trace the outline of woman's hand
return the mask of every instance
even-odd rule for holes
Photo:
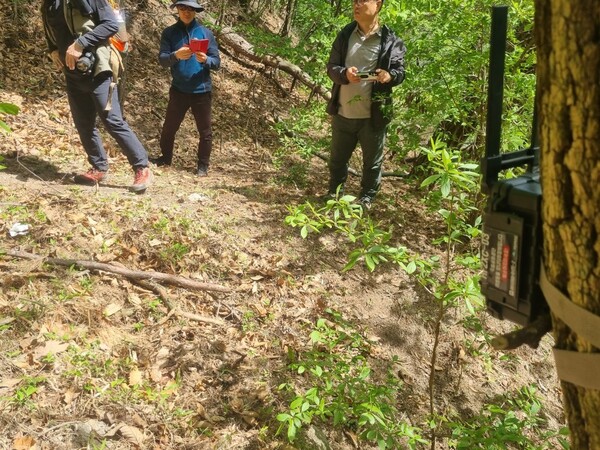
[[[193,54],[193,52],[187,46],[183,46],[175,52],[175,56],[177,60],[188,60]]]
[[[201,52],[198,52],[194,55],[196,55],[196,60],[201,63],[205,63],[207,60],[207,56],[206,54]]]

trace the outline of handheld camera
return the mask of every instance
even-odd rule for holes
[[[93,52],[89,50],[85,50],[82,54],[77,61],[75,66],[78,72],[87,75],[92,74],[96,60],[96,58]]]
[[[377,75],[375,71],[360,71],[356,73],[357,76],[361,78],[362,81],[376,81],[377,79]]]
[[[504,66],[508,9],[506,6],[494,6],[492,10],[492,27],[490,43],[490,57],[485,156],[481,159],[482,192],[489,195],[484,219],[481,258],[483,273],[481,281],[481,290],[486,299],[488,312],[499,319],[507,319],[524,327],[549,310],[539,285],[539,275],[542,252],[541,202],[542,194],[539,173],[539,147],[537,129],[537,112],[534,107],[531,143],[528,148],[506,153],[500,153]],[[498,176],[501,171],[527,165],[526,173],[515,178],[499,180]]]

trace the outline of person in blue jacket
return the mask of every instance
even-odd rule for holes
[[[160,140],[161,156],[150,161],[159,166],[172,165],[175,136],[188,110],[191,109],[200,136],[197,151],[197,176],[207,176],[212,148],[212,120],[211,116],[212,94],[211,71],[220,69],[220,57],[215,37],[211,31],[196,20],[196,13],[205,9],[194,0],[177,0],[170,6],[177,9],[178,19],[176,23],[168,27],[162,32],[159,55],[159,63],[166,68],[170,68],[172,78],[167,109]],[[190,46],[191,39],[208,39],[208,47],[206,52],[199,51],[193,52]]]

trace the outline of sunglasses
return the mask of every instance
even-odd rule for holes
[[[189,6],[183,5],[176,5],[176,8],[180,11],[195,11],[195,9]]]

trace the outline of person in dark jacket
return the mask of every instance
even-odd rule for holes
[[[379,25],[379,14],[384,0],[353,0],[354,21],[341,30],[334,41],[327,66],[327,74],[333,82],[332,95],[327,107],[327,112],[332,115],[332,134],[331,153],[328,165],[330,173],[328,197],[334,197],[338,191],[342,191],[348,175],[348,163],[358,143],[360,143],[363,159],[363,171],[359,201],[365,209],[369,209],[374,198],[380,187],[385,137],[392,113],[392,88],[400,84],[405,78],[404,59],[406,49],[404,43],[388,27]]]
[[[152,175],[148,166],[148,155],[142,144],[123,118],[118,98],[118,86],[113,83],[110,55],[109,39],[119,31],[119,25],[114,11],[106,0],[44,0],[41,11],[49,54],[58,69],[63,71],[66,82],[66,90],[72,116],[91,167],[86,173],[76,175],[74,179],[75,183],[92,185],[106,181],[109,167],[107,157],[96,122],[98,116],[110,135],[115,139],[134,170],[134,180],[129,189],[137,193],[143,193],[151,183]]]
[[[172,79],[166,115],[160,138],[161,156],[151,161],[159,166],[172,164],[175,136],[188,110],[192,111],[200,137],[197,150],[197,176],[207,176],[212,148],[212,120],[211,116],[212,90],[211,71],[220,69],[220,57],[217,44],[212,32],[196,20],[196,13],[205,9],[194,0],[176,0],[171,6],[177,9],[178,21],[164,30],[161,37],[159,59],[161,66],[170,68]],[[190,42],[197,39],[208,39],[208,46],[206,50],[193,52],[190,46]]]

